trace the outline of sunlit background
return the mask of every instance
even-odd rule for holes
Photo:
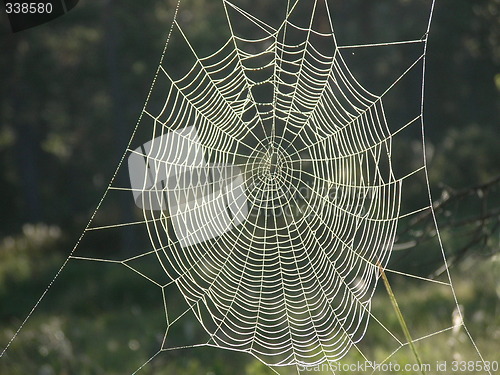
[[[78,6],[61,19],[12,35],[5,15],[0,15],[0,350],[4,348],[72,250],[106,188],[125,149],[142,108],[159,61],[177,1],[169,0],[134,1],[81,0]],[[500,0],[437,0],[429,41],[425,93],[425,117],[428,166],[436,212],[459,301],[468,326],[486,360],[500,360],[500,275],[499,228],[500,148],[498,143],[500,99]],[[165,333],[165,321],[162,294],[144,279],[113,264],[81,264],[67,266],[5,356],[0,359],[0,373],[9,375],[128,374],[144,363],[157,351]],[[431,1],[419,0],[372,1],[368,0],[330,1],[336,33],[343,44],[356,44],[368,40],[390,41],[413,37],[418,29],[425,30]],[[144,374],[228,374],[269,375],[271,371],[248,355],[209,348],[202,348],[164,353],[144,369]],[[414,337],[434,326],[457,324],[453,300],[438,289],[423,288],[407,279],[393,277],[391,283]],[[443,274],[442,259],[426,249],[436,236],[431,216],[423,216],[418,220],[402,223],[399,241],[408,245],[394,252],[392,261],[425,278]],[[207,46],[207,53],[225,33],[225,15],[218,12],[217,0],[184,0],[179,19],[191,28],[191,37],[198,46]],[[393,66],[409,58],[402,48],[383,59],[360,53],[350,61],[354,74],[375,90],[392,75]],[[418,345],[422,356],[435,362],[445,352],[457,360],[477,359],[463,331],[455,331],[430,345]],[[113,259],[144,245],[134,234],[124,231],[119,235],[104,235],[93,243],[84,243],[92,252]],[[132,222],[137,216],[130,196],[107,205],[98,220],[120,222]],[[410,135],[396,163],[410,166],[421,157],[418,133]],[[195,342],[199,329],[194,321],[186,321],[170,333],[176,342]],[[420,103],[418,75],[403,101],[385,102],[395,115],[405,111],[405,103]],[[383,339],[373,334],[363,347],[367,353],[385,358],[389,349]],[[427,198],[425,189],[415,187],[404,199],[407,206]],[[373,304],[374,314],[394,314],[393,307],[375,296]],[[170,49],[170,64],[182,72],[182,52]],[[252,4],[262,13],[274,14],[273,1],[263,1]],[[402,362],[414,360],[404,352],[397,359]],[[392,330],[399,330],[395,317]],[[354,353],[349,360],[359,360]]]

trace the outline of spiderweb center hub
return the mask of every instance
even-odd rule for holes
[[[265,165],[266,163],[266,174],[269,176],[267,177],[274,178],[278,176],[282,170],[283,158],[280,152],[281,151],[275,150],[277,149],[272,149],[266,156]]]
[[[275,139],[267,138],[255,149],[247,164],[246,173],[247,198],[250,206],[254,208],[258,216],[264,215],[267,211],[288,205],[292,193],[290,188],[298,183],[295,179],[294,174],[293,161],[287,149],[280,144],[280,139]]]

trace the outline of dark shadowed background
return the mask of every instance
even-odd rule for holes
[[[100,199],[125,149],[147,95],[167,35],[176,0],[122,1],[82,0],[76,8],[63,17],[41,26],[12,34],[5,14],[0,14],[0,348],[6,344],[73,247]],[[484,346],[500,349],[499,225],[500,125],[500,0],[437,0],[428,48],[425,100],[425,120],[430,181],[445,242],[453,267],[471,277],[465,286],[466,306]],[[13,346],[11,355],[0,359],[0,373],[5,374],[122,374],[147,360],[161,336],[162,306],[157,304],[159,295],[145,290],[141,281],[113,271],[98,272],[82,267],[69,269],[62,284],[54,286],[50,303],[41,307],[33,325]],[[375,1],[367,0],[343,1],[332,1],[339,33],[344,33],[346,40],[366,40],[375,34],[383,41],[391,40],[395,28],[401,36],[417,27],[408,15],[428,13],[430,1],[408,0]],[[242,356],[220,354],[207,350],[201,353],[178,354],[173,361],[159,362],[150,374],[233,374],[232,366],[240,365],[244,374],[264,374],[266,370]],[[223,14],[211,14],[211,4],[219,0],[188,0],[184,6],[193,9],[204,8],[203,13],[181,14],[189,19],[199,43],[209,43],[220,38],[220,31],[209,25],[226,22]],[[125,235],[99,244],[99,248],[106,253],[127,252],[136,240]],[[106,216],[132,221],[135,217],[130,202],[119,202],[107,208]],[[408,227],[408,237],[416,237],[416,243],[431,235],[429,217]],[[439,269],[431,260],[418,269],[425,277]],[[131,316],[136,322],[127,327],[137,334],[133,339],[119,331]],[[273,1],[260,2],[261,11],[273,13]],[[370,77],[372,66],[362,66],[358,74]],[[97,296],[100,288],[107,288],[106,298]],[[402,7],[407,16],[399,18],[398,10]],[[93,348],[96,341],[106,350]],[[212,361],[210,366],[203,364],[208,357]],[[408,139],[410,154],[413,140]]]

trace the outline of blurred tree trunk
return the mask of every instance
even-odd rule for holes
[[[22,213],[19,214],[21,220],[25,222],[36,222],[40,221],[42,217],[40,197],[39,192],[39,161],[41,156],[39,123],[40,115],[40,103],[34,101],[34,107],[27,108],[32,101],[25,99],[31,96],[32,89],[26,79],[20,78],[24,65],[24,53],[21,49],[22,37],[13,38],[12,47],[12,56],[11,76],[7,84],[8,90],[7,102],[12,111],[11,120],[11,124],[15,137],[15,153],[16,167],[18,171],[18,187],[21,194],[21,201]]]
[[[120,38],[121,32],[116,17],[114,0],[107,0],[104,10],[105,40],[106,56],[110,88],[110,94],[112,101],[112,117],[114,132],[113,138],[117,141],[114,144],[116,155],[121,155],[128,143],[129,138],[128,127],[124,126],[126,123],[124,112],[127,107],[127,103],[122,77],[121,61],[119,57]],[[119,207],[118,208],[120,217],[122,222],[130,222],[134,221],[134,217],[132,209],[132,196],[129,200],[126,195],[120,195]],[[132,230],[124,230],[120,232],[121,234],[121,250],[127,254],[131,254],[136,246],[137,241]],[[115,181],[115,185],[122,186],[128,186],[129,182],[124,178],[124,174],[119,174]]]
[[[40,150],[39,146],[40,142],[38,131],[36,124],[24,120],[22,116],[16,116],[13,123],[16,134],[16,151],[18,163],[19,175],[19,182],[21,189],[23,198],[24,208],[21,218],[28,222],[36,222],[40,221],[42,216],[39,192],[39,177],[38,162],[40,155]],[[15,102],[13,107],[16,112],[22,109]]]

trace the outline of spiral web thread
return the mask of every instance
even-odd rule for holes
[[[231,7],[252,20],[265,36],[258,39],[247,39],[233,35],[222,48],[206,58],[199,58],[186,75],[175,81],[163,67],[160,72],[169,82],[170,88],[164,108],[158,113],[144,112],[155,124],[154,137],[187,124],[195,126],[208,159],[230,164],[245,170],[247,199],[251,212],[244,224],[213,240],[182,248],[168,233],[166,211],[144,211],[153,244],[167,259],[165,268],[211,336],[208,344],[238,350],[249,351],[270,365],[310,364],[342,358],[348,349],[363,337],[370,311],[370,301],[376,282],[379,264],[385,264],[393,242],[399,210],[401,180],[394,179],[388,160],[380,155],[391,155],[390,134],[385,120],[381,98],[367,92],[353,78],[339,54],[331,27],[326,33],[315,30],[313,22],[317,9],[314,3],[309,29],[302,29],[286,19],[277,31],[229,3],[225,7]],[[161,166],[168,149],[160,146],[156,151],[141,155]],[[253,88],[267,86],[272,90],[268,101],[256,99]],[[220,218],[206,215],[198,224],[201,238],[204,228]],[[156,200],[163,201],[167,187],[156,191]],[[287,37],[292,30],[299,35],[296,44]],[[246,45],[257,45],[257,51],[252,53],[245,51]],[[257,78],[249,77],[248,71],[260,73]],[[175,21],[175,26],[184,37],[181,27]],[[324,51],[315,46],[314,38]],[[183,160],[174,161],[181,167]]]
[[[168,331],[185,313],[192,312],[209,336],[207,341],[185,347],[209,346],[247,352],[276,370],[279,366],[306,366],[341,360],[353,347],[365,360],[369,360],[359,345],[369,325],[379,325],[397,345],[394,352],[408,345],[371,312],[371,300],[380,275],[380,269],[446,287],[456,296],[448,273],[444,282],[386,268],[395,241],[398,221],[433,208],[430,204],[409,212],[401,212],[402,187],[413,175],[426,174],[425,154],[421,165],[403,176],[396,175],[393,169],[392,150],[394,137],[407,128],[422,126],[422,112],[402,125],[388,124],[383,102],[385,96],[410,72],[423,65],[429,28],[422,39],[384,43],[379,46],[420,44],[423,52],[383,93],[374,94],[363,88],[350,71],[341,52],[347,49],[378,48],[376,44],[342,46],[337,44],[328,3],[323,0],[308,1],[288,0],[283,21],[276,28],[233,2],[222,1],[230,37],[221,47],[207,56],[199,56],[177,18],[179,5],[168,38],[184,43],[195,62],[182,74],[170,72],[163,57],[136,129],[151,128],[150,141],[175,132],[182,140],[174,151],[170,144],[161,142],[149,149],[133,147],[135,133],[118,169],[123,168],[124,160],[134,154],[145,160],[144,182],[148,174],[152,185],[138,189],[110,184],[105,195],[117,191],[138,192],[144,220],[101,227],[92,226],[92,219],[84,233],[118,227],[141,226],[146,227],[153,249],[120,261],[77,256],[74,252],[67,259],[119,263],[140,274],[162,289],[174,286],[181,292],[189,307],[181,316],[170,316],[168,306],[173,303],[164,295],[165,312],[168,326],[162,346],[150,361],[163,351],[181,349],[168,346]],[[234,174],[220,173],[216,179],[206,165],[235,167],[245,189],[229,190],[224,202],[245,201],[230,216],[233,225],[228,225],[225,210],[202,210],[221,198],[223,187],[234,182]],[[167,201],[182,194],[181,179],[196,186],[202,198],[183,206],[183,217],[172,217],[172,209],[165,209]],[[155,253],[170,281],[160,284],[133,266],[134,262]],[[185,216],[194,211],[200,212],[189,242],[182,244],[172,222],[185,223]],[[462,326],[468,333],[461,317],[453,325],[414,340],[419,341]],[[176,155],[184,155],[192,149],[202,150],[203,158],[190,163]],[[150,104],[150,97],[158,93],[164,98],[160,107]],[[175,180],[163,180],[175,171],[192,171]],[[201,176],[209,182],[200,187],[192,180]],[[244,220],[234,221],[245,206]],[[308,20],[306,25],[299,24],[297,14]],[[182,131],[193,128],[194,137]],[[150,209],[152,203],[164,209]],[[440,245],[446,271],[446,257]],[[220,235],[212,235],[216,227]]]

